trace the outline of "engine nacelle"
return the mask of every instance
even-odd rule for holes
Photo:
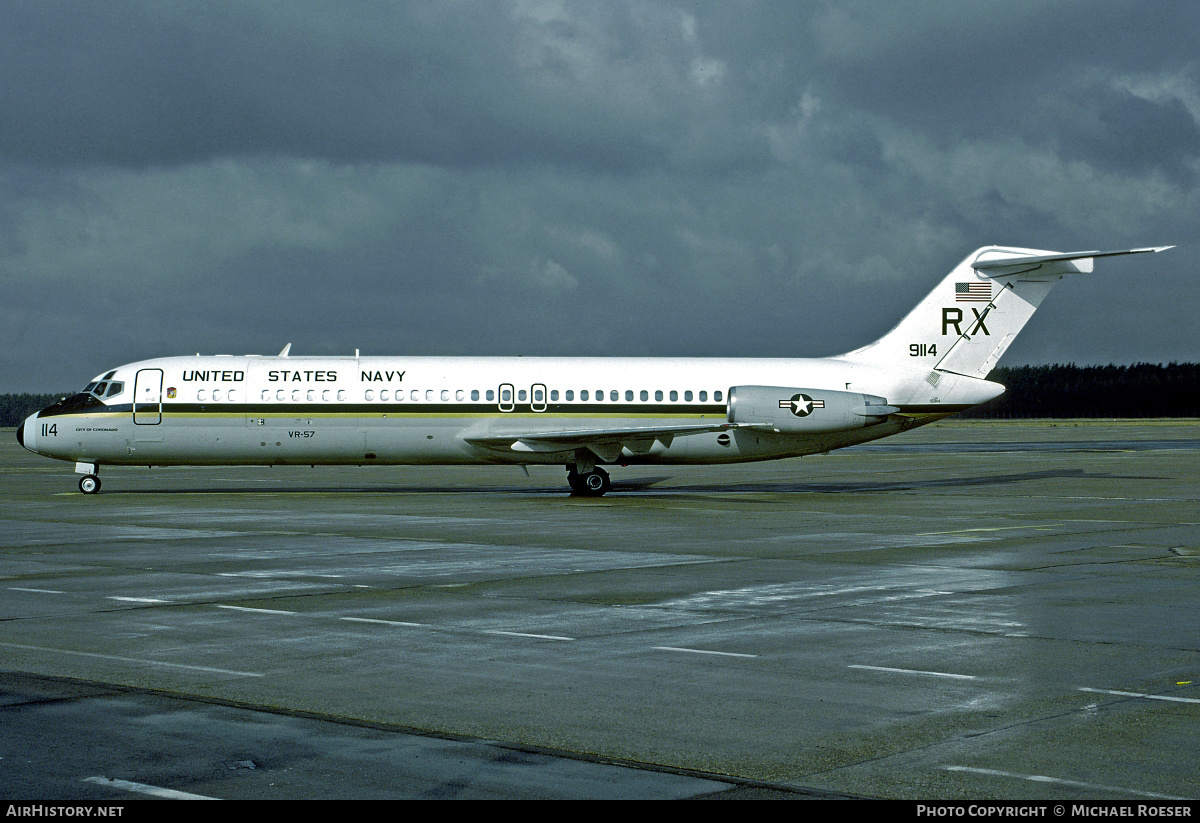
[[[786,433],[824,433],[852,430],[882,423],[890,415],[900,410],[888,405],[884,397],[832,390],[759,386],[738,386],[730,389],[728,404],[728,422]]]

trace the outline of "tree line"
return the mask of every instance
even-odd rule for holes
[[[74,394],[76,392],[66,392],[57,394],[32,394],[28,393],[10,394],[0,394],[0,427],[16,427],[31,414],[56,402],[61,398]]]
[[[1190,363],[1151,364],[1140,363],[1128,366],[1090,366],[1062,365],[1001,367],[992,371],[987,379],[1006,386],[1006,392],[998,398],[959,415],[966,419],[1200,417],[1200,364]]]
[[[1190,363],[1151,364],[1142,363],[1128,366],[1092,366],[1060,365],[1003,367],[992,370],[987,379],[1007,386],[1007,391],[997,399],[958,415],[970,419],[1200,417],[1200,364]],[[15,427],[29,415],[55,402],[69,394],[0,394],[0,427]]]

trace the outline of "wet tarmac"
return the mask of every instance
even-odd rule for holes
[[[1200,425],[1190,421],[1021,423],[947,422],[826,456],[729,467],[613,467],[614,491],[601,499],[571,498],[560,468],[319,468],[104,469],[100,495],[79,494],[71,467],[31,455],[0,431],[0,797],[113,800],[141,796],[336,798],[684,798],[791,797],[1163,799],[1200,797],[1192,755],[1200,741],[1200,485],[1195,481]]]

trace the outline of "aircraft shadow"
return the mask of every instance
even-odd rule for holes
[[[1061,479],[1083,479],[1147,480],[1152,478],[1088,472],[1082,469],[1054,469],[1041,471],[964,476],[960,475],[886,481],[838,482],[783,480],[710,483],[695,483],[660,488],[661,483],[674,479],[672,475],[614,479],[610,495],[662,496],[728,494],[848,494],[901,492],[925,489],[963,488],[1011,484],[1031,481]],[[528,486],[407,485],[389,483],[360,486],[339,486],[298,484],[245,487],[211,486],[196,488],[104,489],[103,496],[196,494],[236,496],[243,495],[411,495],[484,494],[493,495],[562,497],[574,500],[607,500],[611,497],[596,498],[574,495],[564,485]]]

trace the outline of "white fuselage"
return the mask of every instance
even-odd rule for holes
[[[995,396],[999,387],[976,380],[947,380],[937,389],[910,370],[878,367],[839,358],[817,359],[450,357],[308,357],[198,356],[161,358],[126,365],[95,378],[103,397],[44,410],[24,423],[22,445],[43,455],[90,464],[173,465],[252,464],[371,464],[565,463],[571,460],[576,448],[528,450],[517,443],[480,443],[479,438],[503,433],[675,426],[725,421],[730,387],[745,385],[798,387],[875,395],[909,407],[912,414],[897,414],[868,428],[806,436],[745,428],[655,439],[643,448],[622,448],[609,463],[711,463],[769,459],[814,453],[882,437]]]

